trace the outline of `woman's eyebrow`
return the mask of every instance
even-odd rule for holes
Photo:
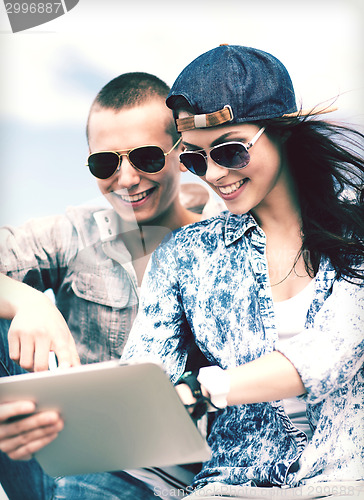
[[[210,147],[213,147],[219,144],[226,142],[227,139],[231,139],[231,135],[236,133],[237,135],[238,131],[231,131],[220,136],[216,139],[210,144]],[[193,144],[189,143],[185,141],[182,141],[182,144],[187,147],[198,150],[200,150],[205,149]],[[240,136],[239,135],[239,140],[243,142],[247,142],[247,139]]]
[[[182,140],[182,143],[184,146],[193,148],[197,149],[199,148],[195,145]]]
[[[237,131],[230,131],[220,136],[211,143],[211,147],[213,147],[216,145],[220,144],[224,142],[226,142],[227,139],[231,139],[230,135],[237,133]]]

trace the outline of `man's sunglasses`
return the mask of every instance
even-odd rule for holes
[[[239,141],[230,141],[213,147],[208,152],[212,160],[219,165],[226,168],[234,170],[246,167],[250,161],[250,156],[248,150],[252,147],[262,134],[266,128],[262,127],[253,138],[251,141],[246,144]],[[204,176],[207,171],[207,153],[203,150],[197,150],[193,151],[185,151],[180,154],[180,162],[192,173],[199,176]]]
[[[133,167],[141,172],[149,174],[155,174],[161,171],[165,165],[165,157],[171,153],[176,148],[182,139],[180,138],[167,153],[161,147],[153,145],[148,145],[135,148],[125,152],[107,151],[96,152],[89,155],[87,162],[90,172],[96,177],[100,179],[107,179],[120,169],[122,161],[122,157],[126,156]]]

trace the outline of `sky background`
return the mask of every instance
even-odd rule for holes
[[[341,120],[364,129],[364,3],[360,0],[187,0],[178,2],[174,0],[79,0],[79,4],[66,14],[48,23],[16,34],[12,34],[3,1],[0,6],[0,146],[0,225],[9,224],[18,225],[33,217],[64,212],[67,206],[101,201],[96,183],[85,165],[88,151],[85,133],[85,125],[90,105],[96,94],[109,80],[122,73],[130,71],[146,71],[157,75],[171,85],[182,69],[198,55],[222,43],[252,46],[272,53],[284,63],[292,77],[298,100],[306,108],[341,95],[337,102],[340,110],[331,114],[330,119]],[[187,173],[182,175],[182,181],[191,181],[192,175]]]

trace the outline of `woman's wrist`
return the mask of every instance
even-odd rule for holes
[[[212,405],[216,409],[224,409],[227,405],[227,397],[230,390],[230,378],[228,372],[217,366],[208,366],[200,369],[197,379],[200,383],[202,387],[206,392],[205,396],[207,397]]]

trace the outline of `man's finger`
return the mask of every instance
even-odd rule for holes
[[[9,419],[5,422],[2,423],[0,430],[0,439],[9,438],[17,436],[28,432],[52,425],[57,424],[60,420],[58,413],[55,411],[50,410],[48,411],[44,411],[39,413],[35,413],[31,415],[16,415],[20,417],[24,416],[24,418],[14,419],[16,420]]]
[[[5,422],[9,419],[20,416],[29,415],[35,411],[35,404],[31,401],[15,401],[17,402],[6,403],[0,404],[0,423]],[[0,437],[1,435],[1,426],[0,428]]]
[[[18,363],[20,358],[20,342],[19,335],[15,332],[13,332],[10,328],[8,335],[9,355],[12,360]]]
[[[59,433],[60,432],[56,431],[49,434],[39,439],[31,441],[25,445],[20,446],[6,454],[13,460],[27,460],[31,459],[34,453],[35,453],[51,442],[56,439]]]
[[[72,338],[68,344],[62,343],[57,343],[53,348],[58,360],[58,368],[67,368],[72,366],[76,366],[80,364],[79,355],[78,357],[77,351],[73,340]]]
[[[50,342],[48,338],[44,338],[36,341],[34,356],[34,371],[43,371],[48,369],[49,362]]]

